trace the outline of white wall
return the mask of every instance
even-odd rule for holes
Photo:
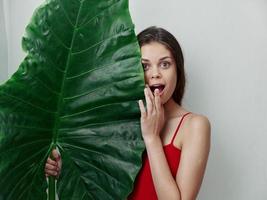
[[[19,65],[22,61],[24,58],[26,54],[22,51],[21,43],[24,32],[26,26],[29,22],[35,8],[36,8],[43,2],[45,1],[42,0],[4,0],[7,6],[6,7],[6,11],[7,15],[6,17],[7,29],[8,35],[7,33],[8,47],[8,76],[10,77],[17,69]]]
[[[188,82],[185,103],[186,107],[193,111],[205,114],[209,117],[212,125],[212,148],[206,174],[199,197],[202,200],[267,200],[267,88],[267,0],[204,0],[200,1],[186,0],[145,0],[131,0],[133,18],[138,32],[144,28],[151,25],[163,26],[172,32],[179,40],[184,50]]]
[[[4,2],[2,1],[0,1],[0,84],[4,82],[7,78],[8,72],[8,58],[7,45],[6,28],[5,24],[4,7]]]
[[[132,16],[135,23],[137,32],[151,25],[161,26],[169,30],[177,37],[181,44],[185,55],[188,84],[184,103],[187,108],[195,112],[202,113],[208,116],[212,125],[212,147],[205,177],[198,200],[267,200],[267,104],[267,93],[265,88],[267,83],[267,0],[204,0],[200,1],[186,0],[130,0]],[[9,0],[10,11],[9,16],[8,44],[9,50],[9,76],[15,71],[25,55],[21,51],[20,42],[25,28],[34,9],[42,0]]]

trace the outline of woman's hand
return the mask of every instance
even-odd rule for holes
[[[145,98],[146,102],[146,109],[142,100],[139,100],[139,106],[141,113],[141,125],[142,135],[145,142],[146,143],[150,142],[159,137],[160,137],[160,133],[163,127],[165,122],[164,115],[164,109],[160,98],[159,91],[157,88],[154,92],[154,97],[152,93],[152,92],[148,86],[144,89]]]
[[[61,171],[62,161],[60,156],[56,149],[55,148],[52,152],[52,156],[56,159],[54,160],[52,160],[49,156],[45,165],[45,175],[46,177],[51,176],[55,176],[57,179],[59,176]]]

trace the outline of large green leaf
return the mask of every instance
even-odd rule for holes
[[[60,199],[70,199],[74,200],[89,199],[125,199],[132,189],[134,180],[141,165],[141,155],[144,148],[140,133],[139,114],[137,99],[143,98],[143,90],[144,84],[142,67],[140,61],[140,51],[134,31],[134,26],[131,20],[128,8],[128,0],[48,0],[36,11],[30,23],[27,27],[25,36],[22,43],[27,55],[16,73],[5,84],[0,86],[0,199],[7,200],[32,199],[37,200],[46,198],[46,192],[47,185],[44,175],[44,164],[53,146],[57,146],[61,153],[63,164],[62,173],[58,183],[58,191]]]

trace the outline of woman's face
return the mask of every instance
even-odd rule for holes
[[[153,42],[146,44],[141,47],[142,61],[145,77],[145,82],[150,88],[153,93],[156,88],[160,91],[161,102],[164,104],[171,98],[176,86],[177,80],[176,64],[173,57],[171,52],[169,51],[167,47],[162,44],[158,42]]]

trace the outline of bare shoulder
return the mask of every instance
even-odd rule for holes
[[[188,116],[186,124],[187,134],[186,132],[187,137],[192,138],[196,138],[196,137],[203,140],[209,140],[211,132],[210,134],[210,132],[211,126],[209,120],[206,116],[199,114],[198,114],[193,113]]]
[[[199,114],[192,113],[192,114],[188,116],[187,122],[187,126],[188,125],[190,129],[199,128],[203,129],[204,128],[208,129],[210,128],[210,124],[209,120],[206,116]]]

